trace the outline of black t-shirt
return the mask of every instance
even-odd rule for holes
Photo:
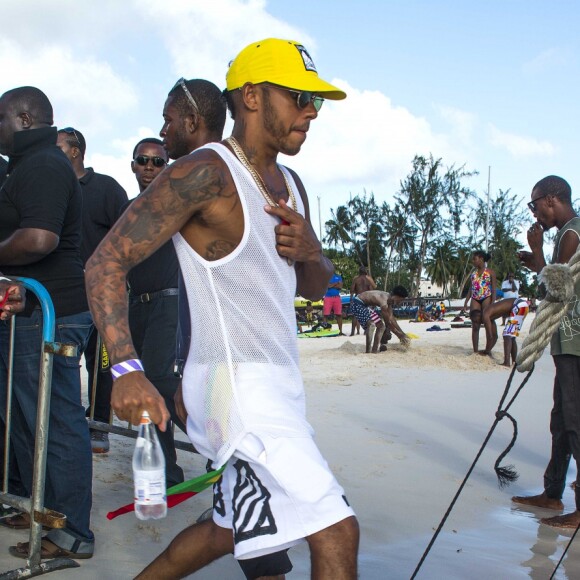
[[[174,246],[172,240],[169,240],[151,256],[128,272],[127,278],[131,296],[138,296],[142,294],[154,292],[165,289],[178,287],[177,277],[179,265]],[[122,208],[121,213],[124,212],[133,200],[131,200]]]
[[[88,168],[86,174],[79,179],[81,186],[83,199],[81,257],[84,265],[86,263],[96,248],[117,220],[121,209],[128,202],[128,196],[120,184],[112,177],[94,172],[93,168]]]
[[[4,158],[0,156],[0,184],[1,186],[6,177],[8,163],[7,162]]]
[[[65,154],[56,146],[57,132],[55,127],[19,131],[14,134],[14,154],[9,159],[8,176],[0,188],[0,240],[5,240],[17,230],[24,228],[35,228],[49,231],[59,236],[58,246],[51,253],[34,263],[14,266],[0,263],[0,270],[6,275],[29,277],[41,282],[51,295],[57,317],[75,314],[88,310],[84,281],[83,267],[80,256],[82,196],[79,183]],[[27,305],[24,315],[28,317],[38,302],[30,292],[27,297]]]

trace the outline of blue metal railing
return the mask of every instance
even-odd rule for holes
[[[35,449],[31,498],[25,498],[8,493],[8,460],[10,444],[11,410],[13,383],[13,366],[14,340],[17,323],[17,318],[12,316],[11,323],[7,388],[6,424],[4,458],[4,476],[0,502],[29,513],[31,523],[27,566],[0,574],[0,580],[8,580],[33,577],[55,570],[80,566],[74,560],[67,558],[57,558],[41,563],[41,536],[43,524],[56,528],[63,528],[66,523],[66,516],[45,508],[44,503],[45,478],[46,468],[53,356],[76,356],[76,347],[54,342],[56,318],[53,304],[50,295],[44,286],[37,281],[29,278],[15,278],[29,291],[35,294],[39,301],[43,316],[41,353],[35,440]]]

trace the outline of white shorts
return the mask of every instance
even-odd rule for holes
[[[290,548],[308,536],[324,529],[355,514],[345,497],[343,488],[337,482],[311,437],[274,437],[267,435],[248,434],[243,438],[234,454],[229,460],[221,480],[214,485],[214,522],[221,527],[232,529],[234,538],[234,556],[238,559],[248,559]]]

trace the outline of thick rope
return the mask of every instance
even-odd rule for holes
[[[519,476],[515,470],[514,465],[500,466],[501,461],[505,458],[514,445],[517,439],[518,430],[516,420],[507,412],[516,399],[523,388],[531,376],[534,367],[530,370],[506,406],[502,409],[503,403],[507,397],[516,368],[515,364],[510,374],[504,394],[498,406],[496,417],[500,420],[506,417],[512,422],[513,428],[513,435],[509,444],[502,454],[501,453],[494,465],[494,469],[498,478],[499,487],[502,488],[517,480]]]
[[[539,278],[544,284],[548,295],[539,305],[536,317],[530,328],[529,335],[524,341],[516,361],[518,371],[523,372],[529,371],[540,357],[560,324],[567,306],[574,294],[574,284],[580,277],[580,246],[567,264],[555,264],[547,265],[540,273]]]

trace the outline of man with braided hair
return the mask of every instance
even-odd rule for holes
[[[541,519],[542,523],[555,527],[576,528],[580,523],[580,330],[577,323],[580,318],[580,281],[575,283],[575,293],[559,328],[552,337],[551,351],[556,369],[554,388],[554,404],[551,414],[550,429],[552,437],[551,457],[544,475],[544,493],[533,496],[517,496],[512,498],[515,503],[563,511],[562,495],[564,491],[569,463],[572,455],[576,461],[578,474],[575,489],[576,510],[569,514]],[[539,273],[546,264],[543,249],[543,232],[554,227],[558,228],[554,243],[552,263],[567,263],[577,251],[580,238],[580,219],[573,208],[570,185],[563,178],[551,175],[541,180],[534,186],[528,206],[537,221],[528,230],[527,237],[531,252],[520,252],[519,257],[528,268]]]

